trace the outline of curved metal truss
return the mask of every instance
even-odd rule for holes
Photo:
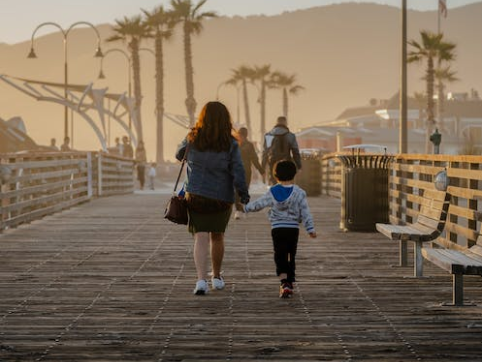
[[[1,80],[25,94],[39,101],[45,101],[62,105],[67,107],[82,117],[91,127],[94,131],[104,151],[108,151],[106,141],[107,136],[105,120],[106,115],[117,122],[126,132],[129,136],[134,147],[137,145],[137,138],[124,119],[129,117],[137,131],[139,128],[135,108],[135,102],[133,98],[129,98],[126,93],[118,94],[107,93],[107,88],[99,89],[94,89],[92,83],[85,85],[68,85],[67,90],[68,98],[57,92],[57,88],[64,89],[66,85],[59,83],[45,82],[14,77],[6,75],[0,75]],[[109,99],[116,102],[113,111],[104,107],[104,99]],[[94,111],[97,115],[98,121],[94,121],[90,111]]]

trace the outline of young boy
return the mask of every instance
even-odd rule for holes
[[[255,201],[248,203],[245,207],[245,212],[249,212],[258,211],[267,207],[271,208],[268,214],[268,217],[271,223],[271,232],[274,250],[274,258],[276,266],[276,272],[281,281],[279,298],[288,298],[292,296],[293,292],[293,282],[295,282],[295,262],[299,233],[299,225],[302,221],[306,230],[311,238],[315,238],[316,234],[312,217],[306,199],[306,193],[301,188],[294,184],[294,179],[297,170],[295,164],[291,161],[284,160],[278,162],[274,168],[274,175],[278,183],[270,188],[268,192]]]

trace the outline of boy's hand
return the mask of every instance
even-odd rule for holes
[[[309,236],[312,238],[316,238],[317,236],[316,232],[312,232],[308,234],[310,235]]]

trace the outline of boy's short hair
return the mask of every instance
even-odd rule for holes
[[[296,166],[294,162],[289,160],[282,160],[278,162],[277,162],[274,167],[274,176],[277,180],[282,181],[288,181],[293,180],[297,172],[297,170]]]

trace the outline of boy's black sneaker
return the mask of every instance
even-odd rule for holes
[[[288,298],[292,297],[293,293],[293,287],[292,283],[287,281],[283,281],[280,286],[280,290],[279,295],[280,298]]]

